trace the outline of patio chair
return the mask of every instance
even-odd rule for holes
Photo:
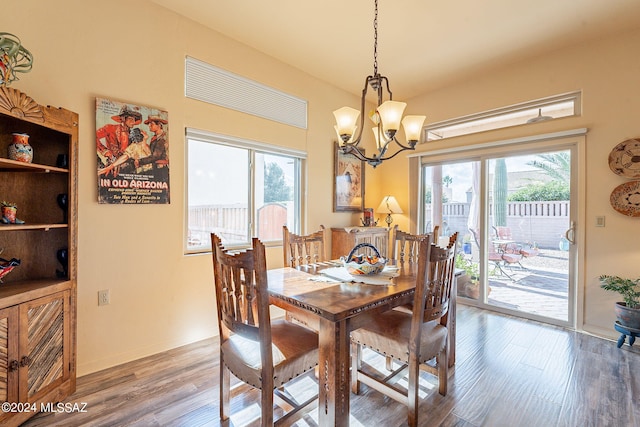
[[[253,239],[252,250],[230,252],[226,251],[217,235],[211,233],[214,275],[220,343],[220,417],[223,422],[230,418],[230,373],[243,382],[261,391],[261,426],[291,425],[292,418],[317,400],[317,395],[298,402],[284,390],[284,385],[299,376],[308,375],[313,379],[314,369],[318,364],[318,336],[315,332],[282,319],[271,321],[264,245],[257,238]],[[280,406],[290,410],[274,423],[274,399],[280,399]]]
[[[517,264],[522,268],[523,268],[519,261],[524,257],[520,252],[519,246],[515,243],[502,243],[497,245],[492,241],[490,241],[488,247],[488,260],[494,263],[494,264],[502,275],[503,274],[513,281],[516,281],[510,274],[506,272],[504,267],[510,268],[511,264]]]
[[[523,257],[517,244],[513,242],[500,243],[496,246],[494,238],[489,243],[487,257],[488,261],[493,263],[498,272],[513,281],[516,281],[511,274],[510,275],[504,268],[514,264],[520,264],[520,261]],[[469,229],[477,246],[480,247],[477,230]]]
[[[534,257],[539,255],[539,250],[534,244],[528,243],[518,243],[518,250],[521,255],[526,258]],[[512,233],[510,227],[502,226],[494,226],[494,231],[495,229],[497,239],[504,240],[513,240]],[[522,264],[518,264],[523,268],[526,268]]]

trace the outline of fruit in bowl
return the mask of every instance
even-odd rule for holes
[[[372,275],[379,274],[383,269],[386,264],[386,259],[380,256],[379,251],[373,245],[366,243],[361,243],[353,248],[347,257],[342,257],[341,260],[348,273],[355,276],[362,275]],[[371,248],[374,255],[356,254],[362,247],[367,247]]]

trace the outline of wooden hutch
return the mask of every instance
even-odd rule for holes
[[[0,90],[0,200],[17,204],[17,223],[0,223],[0,257],[6,259],[17,258],[21,264],[4,277],[0,289],[0,399],[4,404],[0,417],[0,425],[19,425],[48,404],[56,404],[74,392],[76,385],[77,205],[78,114],[64,109],[38,105],[32,98],[17,90],[2,86]],[[33,150],[33,161],[28,163],[8,159],[8,152],[13,133],[27,133]]]

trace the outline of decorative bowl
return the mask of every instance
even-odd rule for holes
[[[379,251],[372,245],[368,243],[361,243],[353,248],[347,257],[342,257],[341,260],[348,273],[354,276],[365,275],[372,275],[379,274],[383,269],[386,264],[385,258],[381,257]],[[375,255],[371,256],[372,255],[357,254],[357,251],[364,247],[368,247],[371,248]]]

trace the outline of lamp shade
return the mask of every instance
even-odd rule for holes
[[[419,141],[422,129],[423,124],[427,116],[408,115],[402,120],[402,124],[405,132],[406,139],[409,141]]]
[[[377,209],[376,212],[380,213],[393,214],[403,213],[403,212],[394,196],[389,195],[384,197]]]
[[[381,144],[384,144],[384,139],[385,139],[384,135],[380,135],[380,128],[378,127],[372,127],[372,131],[375,139],[377,149],[379,150],[381,146]],[[382,138],[382,143],[381,141]]]
[[[385,101],[377,108],[383,127],[384,132],[391,137],[399,129],[402,116],[407,104],[403,102],[391,101]]]
[[[343,135],[347,135],[350,137],[346,139],[348,140],[355,133],[356,123],[360,113],[359,111],[353,108],[345,106],[333,112],[336,120],[336,130],[338,134],[342,137]]]

